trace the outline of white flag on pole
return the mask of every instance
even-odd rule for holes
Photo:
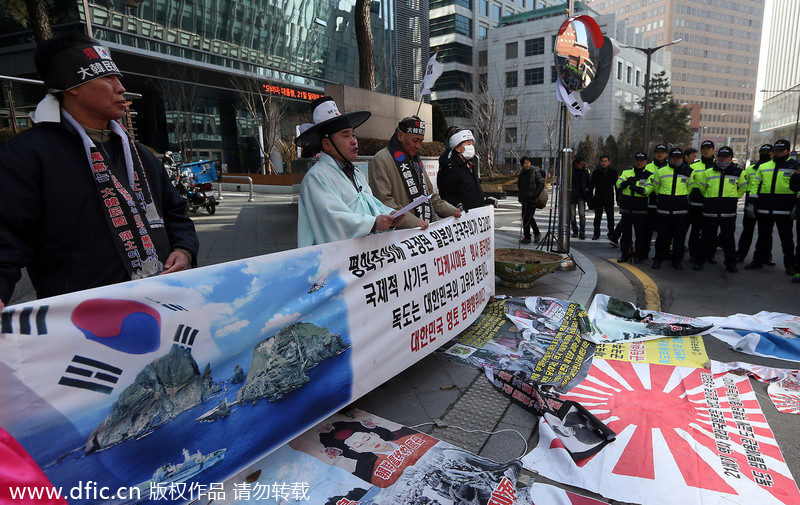
[[[427,94],[431,94],[432,87],[436,81],[443,73],[443,67],[440,63],[436,61],[437,51],[429,60],[426,66],[425,74],[422,80],[422,88],[420,94],[421,97]]]
[[[578,102],[570,91],[565,88],[560,79],[557,82],[557,94],[558,100],[565,104],[572,115],[578,117],[585,119],[585,113],[590,110],[589,104],[585,103],[582,105]]]

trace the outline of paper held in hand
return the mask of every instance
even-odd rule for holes
[[[407,212],[428,201],[431,199],[432,195],[421,195],[415,199],[410,203],[404,207],[396,211],[392,216],[398,216]]]

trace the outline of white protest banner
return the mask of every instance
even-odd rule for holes
[[[747,377],[728,373],[714,377],[707,369],[595,359],[586,379],[560,398],[579,402],[617,434],[618,438],[593,457],[573,462],[548,425],[540,420],[540,441],[534,450],[522,459],[525,467],[553,480],[599,493],[605,497],[642,505],[707,504],[769,505],[800,503],[800,494],[765,418]]]
[[[144,500],[175,482],[201,486],[221,481],[413,364],[459,333],[479,315],[494,289],[492,207],[483,207],[456,219],[444,219],[423,230],[403,230],[246,259],[7,307],[3,312],[0,346],[0,425],[23,445],[55,485],[66,492],[89,477],[111,494],[118,488],[138,490]],[[98,502],[85,493],[70,498],[70,504]]]

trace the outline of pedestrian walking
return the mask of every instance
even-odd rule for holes
[[[791,178],[798,168],[798,162],[790,157],[790,144],[788,140],[780,139],[773,143],[773,159],[760,165],[751,180],[750,191],[757,194],[754,207],[758,228],[758,236],[752,261],[744,267],[749,270],[762,268],[769,258],[769,252],[773,227],[777,228],[782,247],[784,268],[787,275],[794,275],[794,248],[791,212],[795,205],[797,191],[793,190],[789,183]]]
[[[616,185],[621,190],[620,205],[620,212],[621,216],[620,223],[621,232],[619,244],[621,253],[617,262],[622,263],[633,259],[633,263],[638,263],[647,257],[646,251],[649,245],[644,241],[649,240],[647,232],[647,181],[652,174],[645,169],[647,162],[647,156],[645,152],[637,152],[634,157],[633,167],[626,170],[621,173]],[[635,246],[632,238],[635,232]]]
[[[83,35],[63,35],[41,42],[36,49],[35,64],[48,92],[32,116],[35,126],[10,140],[0,150],[0,290],[0,309],[8,302],[21,275],[21,269],[26,268],[38,297],[42,298],[195,267],[199,245],[193,222],[186,216],[185,203],[170,182],[161,162],[148,150],[134,141],[120,123],[127,107],[120,72],[106,48],[97,41]]]
[[[692,268],[697,271],[702,270],[705,261],[714,256],[717,240],[711,240],[718,237],[718,241],[723,250],[725,267],[730,272],[734,273],[738,271],[736,265],[735,236],[737,203],[746,190],[747,183],[740,167],[733,161],[733,150],[727,146],[722,146],[717,153],[717,158],[711,168],[698,173],[693,173],[694,183],[702,194],[703,209],[702,246]]]
[[[614,231],[615,223],[614,208],[616,184],[618,177],[617,171],[611,166],[610,159],[607,155],[601,155],[599,159],[599,164],[591,173],[589,185],[589,191],[592,204],[595,213],[592,240],[597,240],[600,238],[603,213],[605,213],[607,221],[607,239],[611,239]]]
[[[667,165],[658,168],[650,177],[648,181],[648,192],[657,194],[658,224],[658,231],[655,247],[655,253],[652,269],[658,269],[665,258],[670,258],[674,269],[682,270],[682,261],[685,251],[685,241],[688,225],[688,211],[689,205],[688,196],[693,185],[691,168],[683,162],[683,151],[679,148],[673,148],[669,154]]]
[[[533,232],[533,240],[538,243],[541,237],[539,229],[534,217],[536,207],[535,203],[536,199],[545,189],[545,182],[541,174],[540,170],[531,168],[531,160],[527,156],[523,156],[520,161],[522,167],[518,177],[518,200],[522,205],[522,225],[523,237],[519,243],[526,244],[531,243],[531,232]]]
[[[586,168],[586,162],[582,156],[576,156],[572,164],[572,189],[570,201],[570,211],[572,234],[573,238],[585,239],[585,231],[586,219],[585,215],[586,207],[586,202],[589,201],[589,175]]]

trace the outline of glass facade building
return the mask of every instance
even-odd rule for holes
[[[263,121],[255,119],[242,96],[256,84],[270,101],[274,126],[284,140],[291,141],[295,126],[310,119],[308,102],[324,93],[325,84],[358,85],[358,50],[355,37],[354,0],[88,0],[88,17],[93,36],[111,49],[114,60],[124,73],[123,83],[128,91],[142,96],[132,101],[137,139],[158,151],[176,150],[188,142],[195,157],[216,159],[228,163],[229,172],[256,171],[260,163],[260,152],[254,131]],[[412,0],[400,6],[393,0],[379,0],[371,3],[371,19],[375,48],[376,91],[408,98],[417,97],[428,50],[427,0]],[[13,76],[34,77],[32,37],[21,29],[0,37],[0,62],[6,70],[9,62],[29,59],[30,65],[14,66]],[[76,0],[69,9],[60,10],[53,29],[87,32],[83,0]],[[53,8],[64,0],[49,3]]]

